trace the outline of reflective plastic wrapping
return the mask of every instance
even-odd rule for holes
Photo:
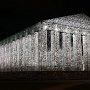
[[[82,18],[79,16],[71,16],[71,19],[69,16],[68,18],[66,17],[55,19],[47,20],[37,24],[31,28],[28,29],[14,35],[0,42],[0,71],[4,72],[7,71],[46,71],[44,70],[53,71],[90,71],[90,33],[88,28],[90,28],[85,22],[89,22],[87,21],[83,22],[83,23],[79,21],[78,23],[78,19],[78,18]],[[83,29],[80,28],[83,27]],[[74,19],[75,17],[75,21]],[[68,20],[69,18],[69,22]],[[77,23],[75,23],[76,21]],[[80,24],[81,23],[83,24]]]

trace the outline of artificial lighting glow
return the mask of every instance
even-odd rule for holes
[[[16,34],[15,37],[12,37],[0,43],[0,70],[2,71],[6,71],[11,70],[16,71],[14,70],[23,71],[39,71],[48,70],[49,67],[51,71],[52,70],[62,70],[74,71],[76,70],[81,71],[90,70],[90,62],[88,59],[90,59],[90,34],[82,30],[82,32],[81,33],[81,28],[77,28],[78,24],[75,24],[74,19],[71,18],[70,20],[64,18],[47,20],[49,22],[44,21],[44,24],[39,23],[37,26],[31,30],[31,32],[27,30],[24,33]],[[78,23],[78,18],[77,20],[75,19]],[[86,63],[89,64],[86,66]],[[88,67],[89,67],[88,69],[85,67]],[[73,27],[74,29],[70,28]],[[33,32],[35,33],[30,33]],[[73,20],[73,24],[72,22]],[[75,25],[77,26],[74,26]]]
[[[87,32],[83,32],[83,35],[87,35]]]
[[[59,31],[59,27],[58,29],[57,25],[55,25],[55,31]]]
[[[46,30],[48,26],[44,25],[43,28],[43,30]]]

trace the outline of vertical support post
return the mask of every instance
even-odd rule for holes
[[[74,49],[75,45],[74,47],[75,40],[75,36],[74,33],[70,33],[71,39],[71,71],[74,71],[75,69],[75,65],[77,64],[75,64],[74,51],[75,47]]]
[[[5,46],[5,67],[7,72],[9,69],[9,52],[8,48],[9,50],[8,43],[6,43]],[[6,41],[7,41],[7,40],[6,39]]]
[[[11,62],[12,72],[14,68],[13,62],[14,64],[14,41],[12,41],[11,44],[12,49],[11,54],[12,55],[11,58],[12,56]]]
[[[40,62],[42,62],[41,55],[41,50],[42,52],[41,45],[42,47],[41,42],[42,42],[41,39],[41,31],[39,31],[38,34],[38,52],[39,50],[38,55],[38,60],[39,70],[41,70],[42,63]]]
[[[27,69],[28,59],[28,47],[29,49],[28,44],[29,43],[31,42],[28,42],[27,36],[26,36],[22,38],[22,42],[23,46],[22,45],[23,49],[23,54],[22,59],[23,59],[22,63],[24,67],[25,71]]]
[[[20,58],[19,54],[20,56],[19,49],[19,39],[17,39],[16,42],[17,50],[16,48],[17,53],[15,54],[17,54],[16,65],[16,69],[19,70],[20,68],[19,63],[20,59],[19,56]]]
[[[60,59],[59,61],[60,57],[60,52],[59,39],[59,32],[57,31],[55,31],[55,40],[54,44],[55,42],[54,46],[55,44],[54,49],[55,47],[54,53],[55,51],[54,57],[55,61],[54,59],[54,69],[57,69],[55,70],[59,69],[59,67],[60,61],[59,63]]]
[[[31,52],[32,65],[32,70],[35,70],[35,33],[31,35],[31,39],[32,37],[31,42],[31,50],[32,54]]]
[[[10,43],[8,43],[8,60],[9,72],[11,69],[11,62],[10,57],[11,59],[10,54],[11,54],[10,50],[11,46],[10,48]]]
[[[83,35],[82,37],[83,41],[83,59],[82,59],[83,71],[86,70],[84,71],[88,71],[88,66],[87,68],[88,63],[87,65],[88,61],[87,53],[88,55],[87,49],[88,51],[87,46],[87,35]]]
[[[3,71],[3,53],[2,46],[3,48],[2,43],[1,41],[0,52],[0,70]]]
[[[3,62],[4,58],[3,60],[4,56],[4,48],[2,47],[4,47],[2,43],[1,50],[1,59],[2,65],[1,63],[2,72],[4,69]]]
[[[35,70],[38,70],[38,32],[35,32],[35,67],[36,65]]]
[[[5,53],[6,55],[5,50],[6,52],[5,43],[5,39],[3,42],[3,51],[4,49],[3,56],[3,67],[5,72],[5,67],[6,69],[5,64]]]
[[[12,65],[14,72],[17,66],[16,64],[17,58],[17,48],[16,41],[12,41],[12,57],[13,57],[12,61]]]
[[[19,63],[20,71],[22,71],[23,70],[22,59],[23,52],[22,45],[23,47],[22,42],[22,37],[20,37],[19,42]]]
[[[54,58],[55,54],[55,44],[54,46],[55,42],[55,31],[53,29],[51,32],[51,69],[54,70],[54,67],[55,63],[54,65],[55,61],[55,56]]]
[[[65,72],[66,71],[70,71],[71,65],[71,42],[70,33],[63,33],[63,59],[64,63],[63,61],[64,67]]]
[[[76,43],[77,45],[76,40],[76,34],[73,34],[73,56],[72,61],[72,65],[74,72],[77,68],[77,52]]]
[[[64,71],[65,69],[65,65],[66,57],[65,59],[66,55],[66,51],[65,42],[65,33],[62,33],[63,39],[62,37],[63,42],[62,49],[63,47],[62,52],[63,60],[62,64],[63,64],[62,70]]]
[[[7,63],[7,58],[6,47],[6,43],[4,46],[4,70],[7,71],[7,65],[6,67]]]
[[[25,67],[26,67],[27,57],[27,50],[26,45],[27,45],[26,41],[26,37],[22,37],[22,52],[23,50],[22,57],[22,65]],[[24,68],[24,69],[25,69],[25,68]]]
[[[32,57],[32,66],[33,70],[38,70],[38,32],[36,32],[33,34],[32,34],[31,38],[32,36],[31,43],[31,49],[32,53],[31,51]]]
[[[1,51],[1,42],[0,45],[0,70],[2,70],[1,66],[2,62],[1,59],[2,61],[1,54],[2,56]]]
[[[38,60],[39,66],[40,68],[38,69],[42,70],[46,70],[48,65],[47,52],[47,30],[43,31],[39,31],[38,34],[38,47],[39,53]]]
[[[87,34],[87,50],[88,54],[87,59],[88,59],[87,66],[89,72],[90,70],[90,34]]]
[[[82,67],[82,52],[81,39],[81,35],[78,31],[78,33],[74,34],[74,47],[73,45],[74,50],[74,54],[75,66],[75,70],[77,71],[81,71]]]
[[[28,62],[27,67],[28,65],[28,70],[31,70],[32,66],[32,62],[31,53],[32,55],[31,47],[32,49],[31,42],[31,35],[30,34],[27,36],[28,40]]]
[[[9,40],[7,38],[6,43],[7,41],[6,46],[6,54],[7,52],[6,59],[7,57],[6,63],[7,69],[9,72],[10,68],[10,62],[9,58],[10,60],[9,51],[9,43],[8,42]]]

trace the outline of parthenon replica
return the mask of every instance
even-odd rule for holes
[[[1,72],[10,71],[90,71],[90,18],[84,14],[75,14],[77,15],[72,15],[56,18],[52,19],[44,20],[31,27],[24,30],[1,41],[0,44],[0,70]]]

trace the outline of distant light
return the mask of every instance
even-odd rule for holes
[[[65,30],[66,34],[68,31],[67,27]]]
[[[65,27],[65,32],[68,33],[70,32],[69,27],[68,29],[68,25],[66,29]]]
[[[58,27],[57,26],[56,24],[55,26],[55,31],[59,31]]]
[[[48,26],[44,25],[43,28],[43,30],[46,30]]]
[[[84,32],[83,31],[83,35],[86,35],[88,33]]]
[[[75,33],[77,34],[78,32],[76,29]]]

